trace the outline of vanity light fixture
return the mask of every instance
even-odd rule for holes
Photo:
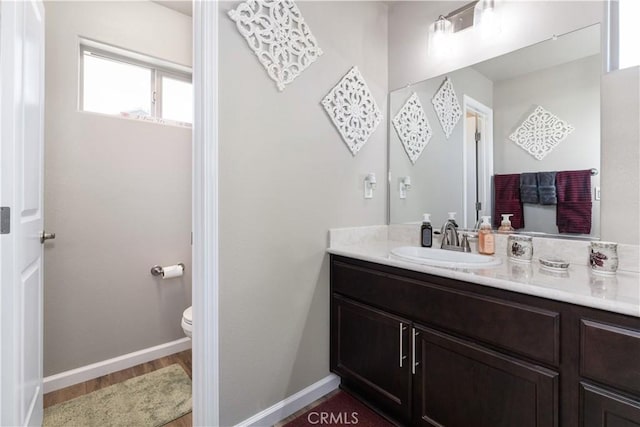
[[[365,199],[369,199],[373,198],[373,190],[375,190],[377,185],[377,182],[375,173],[370,173],[365,177],[364,182],[364,197]]]
[[[436,56],[447,52],[450,48],[452,34],[468,28],[477,28],[484,36],[489,37],[494,36],[501,31],[500,18],[497,9],[497,5],[501,0],[475,0],[445,15],[440,15],[436,21],[429,28],[429,53]]]
[[[407,193],[407,191],[411,189],[411,180],[410,176],[405,176],[400,179],[399,186],[399,195],[400,199],[406,199]]]

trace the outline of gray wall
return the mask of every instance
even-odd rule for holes
[[[439,227],[448,217],[447,212],[455,211],[460,225],[463,214],[463,170],[464,118],[462,116],[447,140],[431,101],[446,77],[450,77],[460,105],[463,106],[463,96],[466,95],[489,107],[493,106],[493,82],[471,68],[465,68],[390,93],[390,117],[396,115],[413,92],[417,93],[433,132],[432,137],[415,164],[412,164],[393,125],[389,129],[389,161],[391,173],[390,204],[390,222],[401,223],[421,221],[423,213],[431,213],[434,227]],[[412,186],[405,199],[399,199],[399,179],[408,175],[412,178]]]
[[[512,79],[495,82],[494,89],[494,169],[496,174],[502,174],[543,171],[575,170],[595,168],[600,170],[600,95],[601,61],[600,55],[594,55],[583,59],[523,75]],[[533,110],[538,104],[574,126],[575,130],[563,141],[541,160],[535,158],[509,139],[509,136]],[[525,231],[557,233],[555,206],[524,204]],[[600,236],[600,201],[593,201],[593,210],[591,235]],[[592,176],[592,187],[600,186],[600,175]]]
[[[387,5],[382,2],[347,2],[306,1],[296,3],[325,53],[282,92],[278,90],[227,15],[238,2],[221,2],[220,7],[219,134],[220,146],[220,324],[221,425],[236,424],[329,375],[329,270],[327,249],[329,228],[386,223],[387,194],[385,184],[387,140]],[[358,65],[385,118],[367,143],[354,158],[320,104],[321,100],[353,65]],[[363,199],[363,179],[368,172],[375,172],[380,183],[371,200]]]
[[[640,67],[633,67],[605,75],[602,80],[602,126],[603,130],[602,159],[602,217],[607,219],[602,224],[602,235],[604,239],[621,243],[638,244],[640,240],[640,162]]]
[[[191,253],[190,240],[191,218],[191,130],[77,111],[78,87],[78,35],[187,65],[191,65],[191,18],[144,0],[140,2],[46,2],[46,32],[45,227],[58,235],[45,245],[44,308],[44,375],[50,375],[185,337],[180,325],[181,313],[191,302]],[[149,274],[153,264],[172,264],[181,261],[186,264],[186,275],[180,279],[160,281]]]

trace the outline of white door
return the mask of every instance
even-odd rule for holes
[[[463,228],[472,228],[482,216],[491,215],[492,208],[491,182],[493,174],[493,113],[492,109],[464,94],[463,101],[463,112],[465,132],[465,143],[463,147],[463,197],[464,201]]]
[[[9,208],[3,232],[0,236],[0,304],[1,312],[0,335],[0,371],[2,379],[0,389],[0,425],[15,426],[42,424],[42,277],[43,253],[41,239],[43,228],[43,162],[44,96],[44,8],[41,1],[27,0],[23,1],[1,1],[0,6],[0,116],[0,206]]]

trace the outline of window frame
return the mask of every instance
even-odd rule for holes
[[[177,123],[176,121],[162,118],[162,107],[163,103],[162,90],[162,80],[164,76],[190,83],[193,89],[193,84],[191,68],[160,59],[108,45],[88,39],[80,38],[79,49],[78,111],[85,112],[103,114],[115,117],[122,117],[122,115],[102,113],[85,110],[84,105],[84,59],[86,54],[106,60],[144,68],[150,71],[150,117],[154,119]],[[180,122],[189,125],[193,123]]]
[[[606,44],[607,51],[605,69],[605,73],[619,69],[619,3],[614,0],[608,0],[605,6],[606,10],[605,12],[607,28],[606,29]]]

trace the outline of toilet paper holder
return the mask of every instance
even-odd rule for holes
[[[150,271],[152,276],[158,276],[162,277],[164,274],[164,270],[162,266],[156,265],[152,267]],[[181,267],[184,273],[185,267],[184,263],[178,263],[177,265]]]

